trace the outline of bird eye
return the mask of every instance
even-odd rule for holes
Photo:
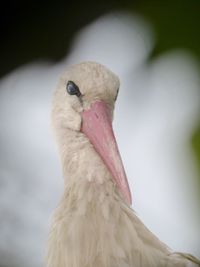
[[[71,95],[75,95],[79,97],[80,95],[81,97],[81,93],[78,86],[72,81],[68,81],[66,87],[67,92]]]

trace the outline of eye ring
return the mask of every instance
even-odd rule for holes
[[[80,91],[78,86],[72,81],[69,80],[66,85],[66,91],[67,91],[69,95],[77,95],[75,96],[80,97],[82,95]]]

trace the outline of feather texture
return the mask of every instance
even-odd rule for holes
[[[53,123],[56,131],[56,135],[63,168],[64,180],[64,193],[56,210],[53,216],[49,237],[47,255],[47,266],[50,267],[161,267],[173,267],[200,266],[199,260],[188,254],[174,253],[154,235],[147,229],[132,209],[125,203],[112,178],[110,173],[100,157],[96,152],[86,136],[80,132],[80,128],[81,120],[78,112],[81,110],[76,99],[64,100],[64,86],[68,77],[70,77],[70,71],[68,71],[61,79],[54,99],[53,110]],[[110,72],[107,69],[96,63],[84,63],[80,68],[79,64],[77,71],[84,70],[84,75],[79,74],[80,77],[84,77],[84,82],[92,87],[87,78],[91,71],[93,74],[94,87],[97,86],[101,96],[113,105],[114,93],[107,93],[111,89],[117,91],[119,84],[118,79]],[[101,77],[108,79],[111,77],[108,90],[104,91],[104,84]],[[72,76],[76,78],[76,67],[72,67]],[[82,80],[77,80],[80,85]],[[88,101],[92,101],[90,97]]]
[[[168,267],[175,266],[179,267],[192,266],[198,266],[198,261],[191,257],[180,254],[173,253],[146,228],[131,208],[126,205],[119,194],[115,185],[112,181],[110,174],[100,158],[83,134],[66,131],[66,136],[62,136],[67,144],[62,149],[65,183],[64,194],[54,215],[50,233],[47,260],[47,267],[135,267],[150,266],[148,267],[164,266]],[[190,260],[197,264],[195,265],[188,265]]]

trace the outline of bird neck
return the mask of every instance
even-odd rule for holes
[[[66,130],[60,134],[59,139],[59,148],[60,152],[64,178],[65,184],[70,186],[75,183],[79,183],[80,181],[95,182],[101,184],[107,181],[111,181],[111,175],[107,168],[98,154],[92,145],[89,141],[85,136],[85,135],[79,132],[68,130]]]

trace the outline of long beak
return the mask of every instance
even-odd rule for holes
[[[112,175],[114,181],[117,185],[118,189],[121,193],[125,200],[130,206],[132,202],[130,190],[123,165],[117,145],[112,126],[112,115],[110,107],[106,103],[102,101],[97,101],[92,103],[89,109],[82,112],[82,132],[87,136],[97,152],[100,156],[105,164]]]

